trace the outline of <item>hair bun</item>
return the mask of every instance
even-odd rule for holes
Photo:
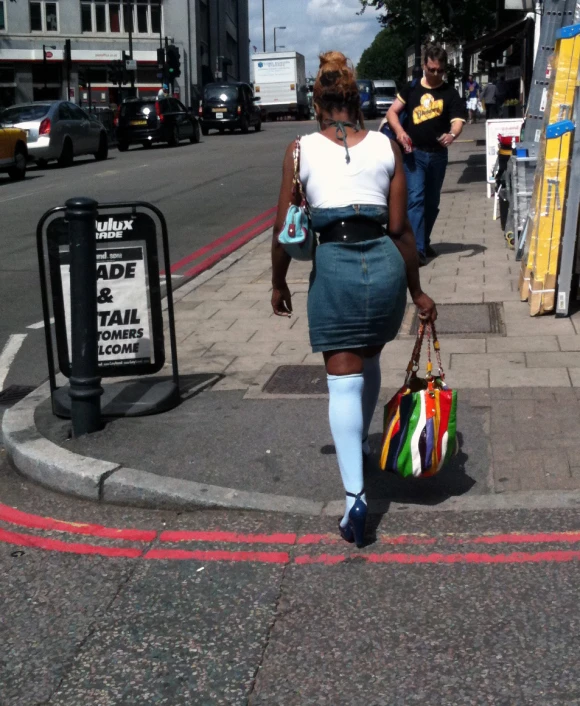
[[[319,69],[325,72],[329,70],[342,71],[349,68],[347,58],[343,53],[335,51],[330,51],[319,55],[320,62]]]

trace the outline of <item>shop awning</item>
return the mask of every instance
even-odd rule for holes
[[[470,56],[480,51],[480,58],[485,61],[493,61],[499,58],[508,47],[516,40],[526,33],[529,27],[535,21],[531,18],[527,17],[477,39],[465,44],[463,50],[465,54]]]

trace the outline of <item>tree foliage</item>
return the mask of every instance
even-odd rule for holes
[[[357,74],[358,78],[381,79],[393,79],[400,85],[405,82],[406,66],[406,57],[405,50],[413,40],[406,33],[396,32],[393,28],[387,27],[380,31],[372,43],[363,53],[357,67]]]
[[[495,21],[496,0],[476,0],[469,2],[462,0],[421,0],[422,19],[421,30],[422,41],[434,36],[436,41],[462,43],[478,37],[493,29]],[[398,32],[403,32],[410,36],[414,36],[415,26],[415,0],[360,0],[362,6],[361,14],[367,7],[382,11],[380,20],[383,25]]]

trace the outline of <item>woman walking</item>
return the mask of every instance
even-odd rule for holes
[[[405,313],[407,286],[422,318],[436,320],[435,303],[421,290],[416,247],[407,216],[406,186],[401,154],[384,134],[365,130],[360,110],[360,100],[354,72],[343,53],[329,52],[320,56],[320,67],[312,95],[320,132],[302,138],[300,152],[300,178],[310,206],[313,228],[319,235],[308,298],[308,315],[310,339],[313,352],[323,352],[329,391],[329,421],[346,496],[345,514],[339,522],[340,535],[347,541],[363,546],[367,506],[363,483],[363,456],[370,453],[368,434],[381,386],[380,355],[384,345],[396,337]],[[273,278],[272,306],[275,314],[288,317],[292,311],[291,295],[285,279],[291,259],[278,242],[289,204],[293,201],[294,147],[293,142],[286,151],[272,250]]]

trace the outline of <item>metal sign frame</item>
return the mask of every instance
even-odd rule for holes
[[[60,267],[60,261],[54,262],[55,253],[49,242],[47,231],[51,221],[64,214],[66,207],[61,206],[50,209],[42,216],[37,226],[36,236],[40,283],[50,389],[52,400],[53,412],[61,416],[69,416],[56,398],[59,389],[56,379],[55,348],[59,353],[59,360],[68,360],[68,349],[63,359],[63,342],[58,342],[56,321],[58,316],[54,306],[58,288],[60,281],[60,275],[54,280],[54,267]],[[136,216],[145,213],[150,217],[152,213],[161,226],[160,231],[163,254],[162,261],[169,334],[172,385],[168,388],[171,404],[164,405],[159,402],[157,411],[174,406],[179,395],[179,381],[173,295],[171,284],[171,266],[169,254],[169,244],[167,224],[162,212],[155,206],[146,202],[98,203],[98,211],[130,212]],[[114,377],[121,375],[132,377],[153,372],[149,365],[143,366],[129,366],[122,372],[109,370],[103,365],[103,377]],[[151,307],[152,327],[163,327],[162,307]],[[158,284],[159,290],[159,298],[161,301],[161,276],[158,271],[152,275],[154,286]],[[51,308],[55,315],[55,332],[52,331]],[[134,238],[142,241],[147,239],[141,235]],[[143,407],[141,413],[152,413]],[[62,326],[57,327],[62,335]],[[155,239],[159,235],[156,227]],[[165,360],[165,347],[162,354]],[[156,243],[154,250],[158,251]],[[58,258],[58,248],[55,256]]]

